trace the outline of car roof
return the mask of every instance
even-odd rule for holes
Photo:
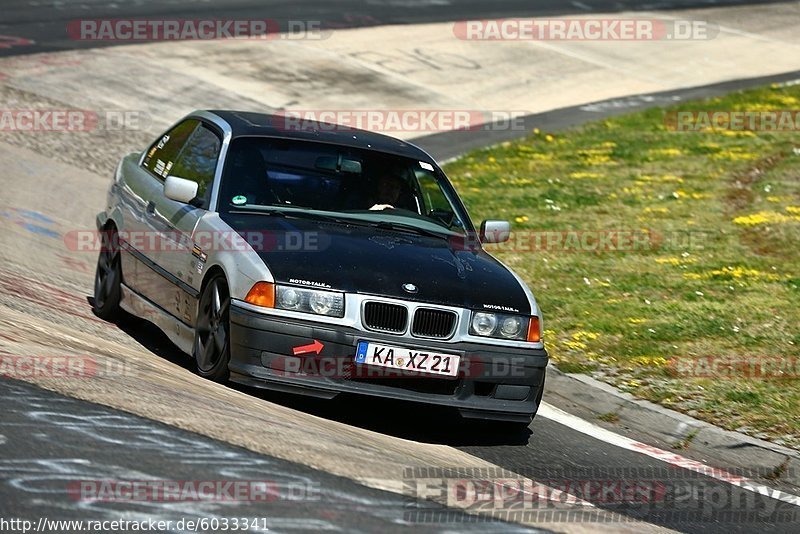
[[[321,129],[315,129],[310,126],[296,129],[285,128],[280,126],[285,119],[283,115],[229,110],[209,110],[205,112],[216,115],[230,126],[232,133],[232,138],[254,136],[262,136],[330,143],[355,148],[373,150],[435,163],[432,157],[414,144],[389,136],[350,127],[346,128],[323,122],[311,123],[322,125]]]

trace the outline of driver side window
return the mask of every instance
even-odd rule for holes
[[[197,198],[201,200],[201,207],[207,208],[210,195],[210,187],[213,181],[220,151],[221,139],[205,125],[200,124],[195,130],[188,142],[185,144],[169,174],[197,182],[198,186]]]

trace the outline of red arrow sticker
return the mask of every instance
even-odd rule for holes
[[[314,352],[319,355],[324,346],[322,343],[317,340],[313,340],[315,341],[311,344],[295,347],[292,349],[294,355]]]

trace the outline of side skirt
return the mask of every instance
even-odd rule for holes
[[[188,355],[191,355],[194,341],[194,329],[154,303],[122,284],[122,294],[121,307],[131,314],[151,322],[164,332],[175,345]]]

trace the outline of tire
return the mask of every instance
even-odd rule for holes
[[[206,284],[199,301],[197,319],[195,325],[195,340],[193,346],[193,357],[197,374],[212,381],[223,383],[229,378],[228,362],[230,357],[230,323],[229,319],[230,303],[230,295],[224,276],[215,274]]]
[[[101,233],[101,250],[99,254],[95,276],[93,308],[95,315],[104,320],[113,322],[119,318],[121,311],[120,307],[122,274],[120,256],[119,238],[116,229],[112,228]]]

